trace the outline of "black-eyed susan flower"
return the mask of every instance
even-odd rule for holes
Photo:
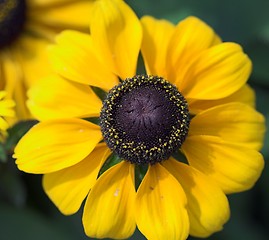
[[[89,14],[93,0],[17,0],[5,0],[0,2],[0,65],[1,69],[0,74],[0,90],[5,90],[7,94],[7,98],[13,98],[16,103],[16,114],[18,119],[26,119],[30,117],[29,112],[25,105],[26,99],[26,90],[32,85],[41,77],[49,73],[49,66],[46,51],[46,45],[53,40],[55,35],[64,29],[74,29],[84,31],[88,30]]]
[[[14,117],[15,113],[13,107],[14,109],[15,104],[13,100],[8,99],[4,98],[6,97],[6,93],[4,91],[0,91],[0,141],[4,141],[3,140],[7,133],[6,132],[7,128],[8,130],[9,125],[6,119],[6,118],[10,118]]]
[[[146,15],[140,21],[127,4],[120,0],[101,0],[96,3],[91,15],[90,34],[73,31],[66,31],[57,36],[55,45],[50,48],[50,57],[55,73],[46,78],[30,90],[28,104],[34,116],[40,120],[21,140],[15,150],[14,156],[19,169],[28,173],[44,174],[43,185],[47,194],[61,212],[68,215],[77,212],[85,199],[83,223],[86,234],[91,237],[102,238],[107,237],[119,239],[131,237],[136,227],[149,239],[186,239],[189,234],[200,237],[205,237],[221,229],[229,217],[229,207],[226,194],[243,191],[251,188],[259,177],[263,168],[263,158],[259,151],[262,145],[264,132],[264,117],[254,109],[254,93],[246,83],[251,71],[251,62],[238,44],[222,41],[208,25],[195,17],[188,17],[176,25]],[[146,73],[136,72],[140,51],[145,65]],[[105,94],[103,101],[99,99]]]

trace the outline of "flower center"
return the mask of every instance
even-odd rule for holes
[[[148,163],[153,164],[169,158],[182,144],[187,136],[189,125],[189,113],[187,103],[176,87],[172,85],[167,81],[160,77],[143,75],[138,75],[132,78],[128,78],[118,85],[111,89],[103,103],[100,119],[101,130],[105,141],[110,148],[121,158],[136,164],[144,164]]]
[[[14,41],[18,36],[21,32],[25,21],[26,15],[26,5],[25,0],[0,0],[0,49],[5,47]]]

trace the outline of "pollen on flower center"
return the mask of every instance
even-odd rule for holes
[[[189,113],[187,103],[176,87],[172,85],[167,81],[160,77],[143,75],[138,75],[132,78],[128,78],[118,85],[111,89],[103,103],[100,119],[101,130],[105,141],[110,148],[121,158],[137,164],[144,164],[148,163],[153,164],[169,158],[182,144],[187,136],[189,125]]]
[[[26,5],[25,0],[6,0],[4,1],[0,1],[0,49],[7,46],[8,45],[14,41],[21,32],[25,21],[26,15]]]

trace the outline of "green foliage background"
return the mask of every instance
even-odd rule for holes
[[[267,117],[267,129],[269,129],[269,109],[268,105],[269,101],[269,1],[265,0],[248,1],[242,0],[228,0],[224,1],[208,0],[126,0],[136,12],[139,17],[146,15],[152,15],[158,18],[165,18],[175,23],[187,16],[194,15],[199,17],[212,26],[224,41],[232,41],[241,44],[253,62],[254,68],[249,84],[256,90],[257,98],[257,109]],[[8,143],[0,148],[0,240],[32,239],[47,240],[73,240],[88,239],[84,234],[81,222],[81,211],[72,216],[62,216],[44,193],[41,186],[41,176],[22,173],[18,171],[11,157],[13,152],[9,152],[9,158],[5,158],[5,152],[13,146],[19,138],[33,123],[21,123],[11,130]],[[262,175],[254,188],[249,191],[229,196],[231,211],[231,218],[222,231],[213,235],[208,239],[229,240],[245,239],[243,240],[267,240],[269,235],[269,175],[267,163],[269,159],[269,136],[267,131],[264,148],[262,150],[266,164]],[[132,239],[145,239],[137,230]],[[191,237],[188,239],[196,239]]]

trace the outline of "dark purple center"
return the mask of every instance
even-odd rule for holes
[[[128,136],[129,140],[134,141],[139,141],[143,142],[152,147],[155,146],[159,138],[163,139],[172,129],[175,120],[173,114],[176,110],[176,106],[170,101],[166,97],[164,91],[158,90],[152,86],[146,86],[148,87],[139,88],[127,93],[123,96],[119,102],[119,106],[115,112],[115,119],[117,123],[118,128],[122,131],[126,131],[128,128]]]
[[[26,4],[25,0],[0,0],[0,49],[5,47],[10,44],[14,42],[17,37],[19,36],[22,31],[25,22],[26,16]]]
[[[148,163],[153,164],[169,158],[182,144],[185,139],[188,132],[189,124],[189,114],[186,100],[184,98],[175,87],[165,80],[159,77],[143,75],[138,75],[133,78],[127,79],[110,90],[103,104],[100,120],[102,133],[105,141],[110,148],[120,157],[133,163],[140,164]]]

